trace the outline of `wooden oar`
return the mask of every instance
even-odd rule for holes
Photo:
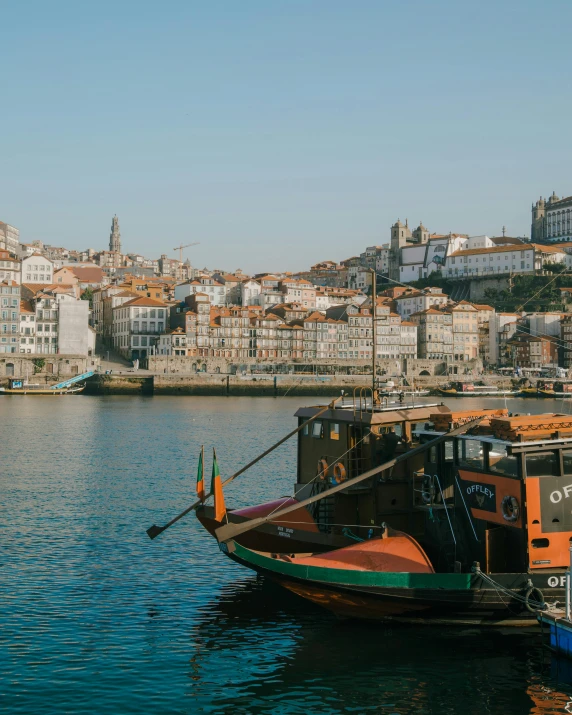
[[[300,431],[307,425],[316,419],[328,410],[333,408],[336,402],[342,398],[342,395],[324,407],[294,430],[289,433],[275,444],[246,465],[232,475],[223,482],[223,487],[235,479],[282,444]],[[210,490],[203,500],[198,500],[174,518],[164,526],[151,525],[146,532],[151,539],[155,538],[164,531],[190,512],[196,509],[200,506],[213,494]]]
[[[348,488],[419,454],[451,437],[461,434],[478,425],[485,418],[482,416],[397,457],[354,478],[346,481],[319,494],[268,515],[237,524],[228,523],[216,529],[215,534],[220,543],[229,541],[239,535],[271,521],[275,521],[287,514]]]

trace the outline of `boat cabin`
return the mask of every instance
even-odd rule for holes
[[[320,530],[362,539],[380,534],[385,525],[412,535],[423,547],[437,571],[468,572],[477,561],[487,573],[518,573],[539,569],[556,569],[568,566],[570,541],[572,537],[572,415],[509,416],[507,410],[473,410],[454,412],[442,404],[396,409],[352,404],[330,407],[330,409],[299,432],[296,495],[299,500],[320,493],[412,450],[478,417],[482,422],[469,433],[451,437],[368,479],[314,503],[312,514]],[[318,411],[319,407],[306,407],[296,413],[301,424]]]

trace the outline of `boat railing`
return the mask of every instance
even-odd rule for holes
[[[374,399],[373,390],[368,387],[354,387],[353,392],[353,415],[355,421],[359,411],[359,421],[363,419],[363,414],[371,414],[373,411]],[[369,398],[369,406],[368,403],[368,396]]]

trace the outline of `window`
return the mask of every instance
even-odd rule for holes
[[[490,471],[513,476],[517,476],[518,472],[517,459],[516,455],[508,455],[506,447],[494,444],[489,446],[489,467]]]
[[[312,437],[317,439],[321,439],[323,436],[323,424],[321,421],[317,421],[312,424]]]
[[[560,473],[557,453],[552,452],[526,455],[526,468],[527,476],[531,477],[538,476],[558,476]]]
[[[339,440],[340,436],[340,427],[339,423],[330,423],[330,439],[335,440]]]
[[[459,466],[469,467],[475,469],[484,469],[484,459],[483,446],[480,441],[471,439],[459,439],[458,446]]]

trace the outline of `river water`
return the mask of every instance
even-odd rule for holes
[[[0,399],[0,712],[34,715],[101,713],[335,714],[339,713],[416,714],[458,713],[485,714],[563,713],[572,711],[572,681],[565,664],[548,656],[537,632],[373,625],[342,621],[236,565],[219,553],[216,543],[191,515],[151,542],[144,532],[151,523],[163,524],[194,500],[197,455],[204,442],[208,472],[214,445],[224,478],[294,427],[293,413],[299,405],[317,403],[314,398],[75,397],[67,398],[17,397]],[[292,493],[296,445],[292,440],[226,488],[227,505],[240,506]],[[507,407],[515,412],[570,411],[572,404],[543,400],[507,400]],[[505,406],[505,400],[450,400],[451,407]]]

